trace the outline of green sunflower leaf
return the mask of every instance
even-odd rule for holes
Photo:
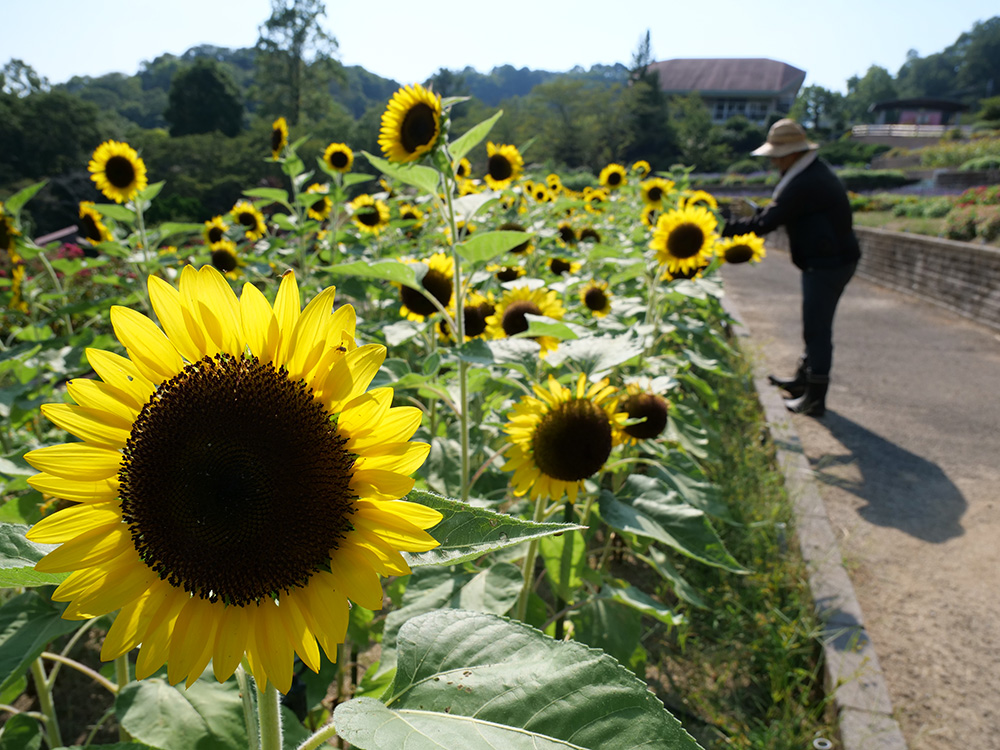
[[[47,184],[47,179],[24,188],[8,198],[3,202],[6,212],[16,216],[25,203],[31,199],[36,194]]]
[[[636,336],[628,335],[626,336],[607,336],[603,337],[589,336],[570,341],[562,345],[555,351],[550,353],[548,360],[551,365],[556,367],[568,359],[578,364],[585,373],[598,380],[614,368],[642,354],[644,347],[642,340]]]
[[[261,198],[276,203],[280,203],[285,206],[289,206],[288,201],[288,192],[282,189],[276,188],[261,187],[244,190],[242,195],[252,198]]]
[[[204,224],[190,223],[166,222],[159,225],[158,230],[159,237],[161,241],[171,236],[183,234],[194,234],[199,232],[204,228]]]
[[[561,340],[577,339],[578,336],[568,325],[544,316],[526,314],[525,317],[528,322],[528,329],[511,338],[536,338],[542,336],[547,336]]]
[[[363,173],[356,173],[352,172],[344,175],[343,180],[343,187],[347,188],[360,183],[373,180],[374,176]]]
[[[438,191],[439,175],[435,169],[422,165],[412,163],[403,165],[396,164],[363,151],[364,155],[374,167],[378,169],[388,176],[409,185],[416,187],[426,193],[433,195]]]
[[[497,121],[504,114],[502,109],[491,117],[479,123],[449,144],[449,151],[454,162],[457,162],[465,156],[487,136]]]
[[[150,184],[144,189],[138,192],[134,199],[135,203],[145,202],[148,203],[154,200],[161,191],[165,184],[165,181],[161,181]]]
[[[123,222],[134,223],[136,219],[136,215],[132,210],[117,204],[95,204],[94,209],[103,217]]]
[[[56,573],[42,573],[34,570],[34,565],[55,547],[48,545],[40,545],[26,539],[27,526],[20,524],[0,523],[0,587],[58,585],[66,578],[68,574]]]
[[[463,259],[475,263],[485,263],[530,240],[533,235],[531,233],[514,231],[492,231],[479,234],[475,234],[457,246],[457,252]]]
[[[59,636],[75,631],[82,624],[77,621],[64,620],[61,616],[63,608],[54,604],[34,591],[29,591],[14,597],[0,607],[0,692],[23,675],[33,661]]]
[[[415,289],[422,289],[416,274],[415,265],[402,263],[394,260],[388,260],[372,263],[358,261],[339,265],[328,268],[327,271],[332,274],[377,279],[400,284]]]
[[[338,705],[333,718],[339,735],[363,750],[429,750],[461,747],[465,750],[576,750],[659,748],[663,750],[697,750],[699,746],[640,680],[607,654],[579,643],[557,641],[524,624],[494,615],[458,610],[442,610],[412,618],[400,628],[396,678],[381,703],[372,699],[358,699]]]
[[[407,499],[437,510],[444,516],[441,522],[429,530],[430,534],[440,542],[440,546],[426,552],[402,553],[411,567],[427,565],[451,565],[478,558],[489,552],[513,546],[529,540],[585,528],[574,524],[550,523],[540,523],[511,516],[421,490],[414,490],[409,493]]]

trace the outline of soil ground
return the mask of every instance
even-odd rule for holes
[[[1000,334],[937,307],[855,277],[846,290],[835,323],[835,356],[827,415],[821,419],[789,415],[813,469],[888,684],[894,711],[911,750],[1000,749],[1000,595],[1000,398]],[[773,372],[789,375],[801,350],[799,274],[785,252],[771,251],[758,267],[736,266],[724,270],[726,288],[749,327],[755,352]]]

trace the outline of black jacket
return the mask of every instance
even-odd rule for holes
[[[788,183],[776,199],[752,217],[728,220],[722,236],[731,236],[752,232],[762,236],[781,226],[786,227],[793,264],[803,270],[818,268],[836,268],[858,260],[860,256],[860,248],[852,227],[852,215],[846,189],[829,166],[818,158]]]

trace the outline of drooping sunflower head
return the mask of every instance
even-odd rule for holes
[[[36,524],[27,534],[34,541],[61,545],[37,564],[38,571],[71,573],[52,596],[68,603],[64,617],[83,620],[120,610],[103,643],[101,658],[111,660],[141,645],[135,672],[141,680],[166,664],[169,682],[195,682],[211,660],[217,680],[229,678],[244,656],[262,689],[270,680],[282,693],[289,690],[295,656],[318,672],[321,648],[333,661],[346,630],[350,600],[370,609],[382,606],[379,576],[409,573],[399,550],[428,550],[438,543],[425,532],[442,517],[436,511],[400,500],[414,485],[410,476],[427,455],[428,445],[410,442],[421,416],[409,407],[392,408],[391,388],[367,389],[385,356],[384,346],[355,344],[355,312],[348,304],[334,309],[334,290],[323,290],[302,310],[294,274],[284,276],[273,305],[249,282],[238,299],[220,273],[207,266],[182,269],[179,289],[150,276],[149,297],[162,330],[151,319],[129,308],[112,307],[111,323],[128,356],[90,348],[86,356],[100,378],[71,380],[66,389],[75,404],[45,404],[43,414],[80,440],[30,451],[25,459],[41,472],[28,480],[38,491],[73,503]]]
[[[580,300],[586,308],[594,317],[604,317],[611,311],[611,296],[608,290],[608,283],[604,281],[591,281],[583,287],[580,293]]]
[[[92,180],[105,197],[118,203],[129,201],[140,191],[146,188],[148,183],[145,164],[136,151],[126,143],[109,140],[99,145],[93,154],[88,166]]]
[[[646,177],[651,171],[651,167],[648,161],[644,160],[636,160],[631,166],[631,171],[637,174],[640,179]]]
[[[567,388],[550,376],[546,387],[534,386],[534,396],[524,396],[515,406],[504,429],[509,437],[511,447],[504,470],[514,472],[512,480],[514,494],[519,496],[527,494],[533,499],[546,498],[557,500],[566,495],[570,502],[575,502],[585,480],[601,471],[620,438],[620,426],[627,417],[616,412],[615,390],[606,380],[587,386],[586,376],[580,373],[575,389]]]
[[[434,149],[441,132],[441,97],[417,83],[400,89],[394,94],[382,116],[378,142],[384,154],[390,161],[403,163],[414,161]]]
[[[79,203],[79,217],[83,236],[92,243],[97,244],[112,240],[112,235],[104,223],[102,215],[97,211],[94,202],[84,201]]]
[[[643,420],[627,424],[622,427],[627,442],[634,444],[640,440],[655,439],[666,429],[669,405],[666,399],[655,393],[642,389],[638,384],[630,383],[626,388],[626,395],[619,401],[618,410],[627,415],[628,420]]]
[[[270,139],[270,146],[273,160],[278,160],[281,156],[284,149],[288,144],[288,128],[287,123],[284,117],[278,117],[272,124]]]
[[[488,141],[487,146],[488,161],[487,166],[487,172],[484,178],[490,188],[497,191],[502,190],[519,178],[523,171],[524,161],[516,146],[507,144],[497,145]]]
[[[454,282],[454,257],[449,254],[438,252],[422,262],[406,258],[404,262],[411,264],[421,262],[427,266],[427,270],[420,282],[423,292],[400,284],[401,316],[419,323],[439,310],[428,297],[433,297],[445,310],[451,305]]]
[[[592,227],[585,227],[580,231],[579,240],[582,244],[584,242],[593,243],[600,243],[602,238],[599,232]]]
[[[328,196],[329,190],[329,186],[325,184],[313,183],[307,187],[306,194],[313,194],[322,196],[308,207],[307,214],[309,217],[321,222],[326,220],[330,215],[332,208],[332,201]]]
[[[641,196],[645,204],[662,207],[667,196],[674,190],[675,184],[673,181],[657,177],[640,182]]]
[[[527,315],[545,316],[554,320],[561,320],[566,312],[555,291],[539,287],[518,286],[504,292],[493,314],[486,318],[487,337],[493,339],[509,338],[525,332],[529,329],[529,321]],[[540,356],[544,357],[558,346],[558,339],[545,335],[531,338],[541,346]]]
[[[567,258],[556,256],[552,256],[548,262],[548,267],[551,272],[557,276],[561,276],[569,274],[576,274],[582,267],[581,263]]]
[[[222,216],[216,216],[204,223],[202,233],[206,244],[211,246],[226,239],[226,233],[229,228],[229,224],[224,220]]]
[[[241,264],[237,251],[236,243],[226,238],[224,238],[210,245],[210,255],[212,266],[220,272],[226,275],[230,275],[234,274]]]
[[[471,179],[471,164],[468,158],[462,157],[457,163],[454,168],[455,176],[460,179],[468,180]]]
[[[526,270],[523,266],[517,265],[512,265],[488,264],[486,271],[494,274],[496,279],[502,283],[514,281],[526,274]]]
[[[330,143],[324,151],[323,160],[332,170],[343,173],[349,172],[353,165],[354,157],[353,152],[345,143]]]
[[[599,180],[601,186],[611,190],[616,190],[627,183],[626,169],[620,164],[612,163],[604,167],[600,173]]]
[[[531,254],[534,249],[534,244],[530,238],[507,251],[516,256],[525,256]],[[504,222],[498,227],[499,231],[504,231],[525,232],[526,230],[524,226],[516,222]]]
[[[716,254],[727,263],[738,264],[750,262],[757,263],[766,256],[764,239],[753,233],[724,238],[716,244]]]
[[[251,241],[255,241],[263,237],[268,230],[262,213],[250,201],[240,200],[234,206],[230,213],[234,221],[244,229],[245,237]]]
[[[654,250],[661,265],[665,265],[670,272],[685,271],[707,263],[711,258],[717,238],[717,221],[714,215],[703,206],[690,206],[678,209],[672,209],[663,213],[659,216],[649,247]]]
[[[348,204],[352,219],[356,226],[363,232],[377,235],[389,226],[390,214],[388,206],[384,201],[378,200],[367,194],[363,194],[358,196]]]
[[[20,230],[17,227],[13,216],[8,213],[4,206],[3,202],[0,202],[0,249],[9,253],[13,251],[15,246],[15,238],[21,234]]]

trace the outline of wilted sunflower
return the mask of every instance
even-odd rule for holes
[[[497,264],[490,264],[486,266],[486,271],[494,274],[498,281],[503,282],[508,282],[516,280],[526,274],[526,269],[519,265],[510,266]]]
[[[210,245],[210,255],[212,266],[220,272],[227,275],[233,275],[234,273],[241,264],[238,256],[236,243],[228,239],[224,238]]]
[[[516,146],[504,144],[499,146],[487,141],[488,164],[485,180],[487,184],[492,190],[502,190],[519,178],[523,170],[523,159]]]
[[[449,254],[438,252],[426,260],[420,261],[406,259],[402,262],[411,264],[421,262],[425,264],[428,270],[420,282],[425,294],[406,286],[400,285],[401,315],[409,320],[419,322],[439,311],[438,309],[425,295],[429,295],[438,301],[443,308],[448,308],[452,300],[454,277],[454,258]]]
[[[663,178],[655,177],[640,182],[641,197],[645,204],[662,207],[664,200],[673,190],[675,186],[674,182]]]
[[[486,317],[487,337],[493,339],[508,338],[527,331],[529,327],[528,314],[548,317],[554,320],[561,320],[565,312],[556,292],[542,288],[530,288],[526,286],[520,286],[505,291],[493,315]],[[531,337],[541,348],[540,356],[544,357],[558,346],[558,339],[550,336]]]
[[[580,291],[580,300],[589,311],[596,317],[604,317],[611,311],[611,296],[608,290],[608,283],[603,281],[591,281]]]
[[[358,196],[348,204],[355,225],[363,232],[377,234],[389,226],[390,216],[389,208],[384,201],[378,200],[367,194],[363,194]]]
[[[66,387],[75,404],[46,404],[43,414],[81,440],[30,451],[25,459],[41,472],[28,480],[39,491],[74,503],[39,522],[27,533],[32,541],[61,545],[36,564],[37,571],[71,574],[53,593],[54,600],[69,602],[63,617],[84,620],[120,610],[103,642],[101,658],[111,661],[141,644],[135,675],[144,679],[166,663],[169,682],[195,683],[211,659],[216,679],[228,680],[244,656],[262,691],[269,680],[282,693],[290,688],[295,654],[314,672],[320,668],[320,648],[334,661],[347,627],[349,599],[372,610],[382,607],[381,575],[404,575],[410,570],[398,550],[421,551],[438,545],[425,531],[442,518],[435,510],[400,500],[415,484],[409,475],[424,462],[429,446],[408,441],[420,423],[420,412],[410,407],[391,408],[392,389],[366,390],[386,355],[383,345],[355,345],[355,312],[349,304],[334,310],[334,289],[323,290],[302,311],[294,274],[285,274],[272,306],[252,284],[245,284],[239,300],[215,268],[183,268],[179,290],[154,276],[148,279],[149,298],[162,330],[149,318],[127,307],[112,307],[111,323],[128,356],[88,348],[87,355],[100,380],[75,379]]]
[[[636,173],[641,178],[643,178],[651,172],[651,167],[648,161],[644,160],[636,160],[631,166],[631,171]]]
[[[631,383],[626,386],[626,395],[619,401],[618,410],[626,415],[629,420],[643,420],[622,426],[625,442],[635,444],[640,440],[653,439],[660,435],[667,426],[668,402],[661,395],[645,390],[636,383]]]
[[[471,164],[468,158],[462,157],[457,163],[454,168],[455,176],[460,179],[465,179],[467,180],[471,178]]]
[[[118,203],[129,201],[140,191],[147,187],[146,166],[135,150],[126,143],[109,140],[99,145],[93,154],[88,166],[92,180],[105,197]]]
[[[441,132],[441,97],[417,84],[400,89],[394,94],[382,116],[378,142],[383,152],[390,161],[401,163],[415,161],[433,149]]]
[[[325,150],[323,157],[324,162],[333,170],[343,173],[350,171],[352,167],[354,159],[353,151],[345,144],[341,143],[330,143]]]
[[[287,123],[284,117],[279,117],[273,122],[270,139],[270,145],[273,159],[278,160],[288,143],[288,128]]]
[[[510,438],[511,451],[503,470],[514,472],[512,483],[515,495],[558,500],[565,494],[571,503],[575,501],[584,481],[603,469],[615,444],[620,441],[620,427],[627,417],[616,412],[615,390],[605,379],[587,387],[586,374],[580,373],[575,390],[563,386],[550,375],[547,387],[533,386],[535,397],[524,395],[515,406],[504,429]]]
[[[623,186],[627,182],[626,171],[622,165],[615,163],[611,163],[602,169],[599,178],[600,184],[610,190],[615,190]]]
[[[255,241],[263,237],[266,233],[267,229],[263,214],[250,202],[245,200],[240,200],[234,206],[230,213],[234,221],[244,228],[246,238],[252,241]]]
[[[307,210],[307,216],[321,222],[326,220],[330,215],[332,208],[332,201],[328,196],[329,186],[325,184],[313,183],[307,187],[306,194],[320,194],[322,197],[310,205]]]
[[[766,256],[764,239],[753,233],[748,233],[731,237],[724,238],[716,244],[716,254],[730,264],[737,264],[751,262],[757,263]]]
[[[79,217],[83,236],[91,242],[97,244],[113,239],[112,235],[102,220],[102,215],[97,211],[93,202],[83,201],[79,203]]]
[[[576,274],[582,267],[581,263],[557,256],[552,256],[548,262],[548,268],[554,274],[560,276],[568,274]]]
[[[222,216],[216,216],[209,220],[204,222],[204,226],[202,231],[206,244],[211,246],[226,239],[226,233],[230,225],[226,223]]]
[[[660,265],[666,266],[671,273],[692,269],[709,262],[714,250],[714,244],[717,239],[717,221],[714,215],[702,206],[689,206],[679,209],[672,209],[663,213],[659,216],[649,247],[656,251]]]
[[[495,310],[495,301],[492,291],[485,296],[479,292],[471,291],[467,294],[463,309],[464,335],[466,341],[482,336],[486,331],[486,318],[494,314]],[[439,334],[446,341],[453,341],[455,337],[447,321],[443,318],[438,325]],[[449,312],[453,319],[456,312],[454,307],[450,307]]]

